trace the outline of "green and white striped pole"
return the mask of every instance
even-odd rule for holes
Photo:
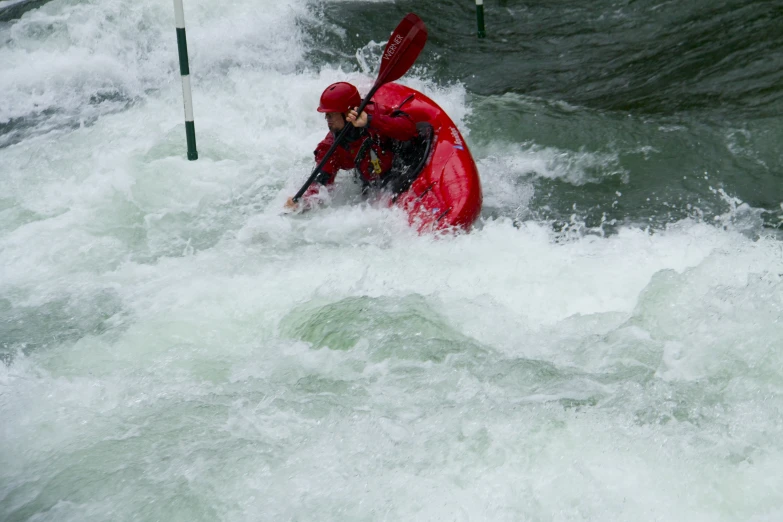
[[[484,11],[483,0],[476,0],[476,9],[478,32],[478,37],[483,38],[486,36],[484,22]]]
[[[184,12],[182,0],[174,0],[176,31],[178,44],[179,62],[182,81],[184,101],[185,122],[187,145],[188,151],[187,156],[189,160],[197,160],[198,156],[196,144],[191,88],[190,84],[188,56],[186,38]]]

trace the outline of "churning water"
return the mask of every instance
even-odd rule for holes
[[[783,302],[781,69],[783,43],[772,2],[557,2],[486,2],[487,39],[476,40],[472,3],[188,1],[185,6],[200,160],[187,162],[172,5],[150,0],[53,0],[0,23],[0,519],[10,521],[226,520],[773,521],[783,520]],[[485,207],[473,233],[437,238],[416,235],[400,211],[361,201],[347,174],[322,209],[296,216],[280,211],[311,171],[313,147],[326,131],[314,108],[325,84],[352,80],[366,92],[373,83],[383,43],[400,18],[417,11],[429,28],[430,40],[413,70],[401,80],[438,101],[465,133],[482,177]]]

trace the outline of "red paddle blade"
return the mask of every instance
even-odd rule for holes
[[[406,73],[415,61],[426,43],[427,37],[427,30],[422,20],[415,13],[408,13],[398,25],[392,34],[386,46],[382,57],[376,85],[378,85],[396,80]]]

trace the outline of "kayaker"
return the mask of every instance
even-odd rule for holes
[[[356,175],[364,189],[385,184],[387,176],[394,176],[395,155],[401,155],[409,142],[418,136],[416,124],[405,112],[370,102],[361,114],[357,114],[356,110],[361,103],[361,97],[356,87],[348,82],[337,82],[327,87],[322,93],[317,111],[325,114],[325,118],[329,131],[325,138],[319,143],[314,152],[316,164],[322,160],[337,136],[347,124],[353,125],[315,179],[315,183],[304,193],[302,200],[318,192],[318,185],[332,185],[338,171],[354,169]],[[296,208],[297,204],[291,197],[286,203],[286,208]]]

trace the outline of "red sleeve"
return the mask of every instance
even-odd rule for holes
[[[321,170],[325,175],[316,177],[317,182],[327,185],[333,183],[337,173],[341,169],[347,170],[354,167],[353,161],[343,148],[338,147],[324,165]],[[326,137],[319,143],[314,152],[315,160],[316,164],[320,163],[334,142],[334,137],[332,133],[328,133]]]
[[[382,136],[402,141],[406,141],[418,135],[418,133],[415,122],[406,113],[399,111],[392,113],[391,109],[381,106],[375,106],[370,114],[371,118],[368,128],[372,131]]]

